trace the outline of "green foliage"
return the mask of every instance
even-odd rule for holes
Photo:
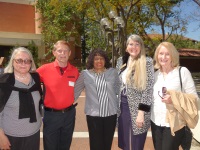
[[[35,45],[34,41],[30,41],[28,44],[27,49],[30,50],[30,51],[32,54],[36,67],[39,67],[40,65],[40,61],[38,57],[38,48],[36,44]]]
[[[176,35],[178,37],[174,38],[176,37],[171,37],[169,40],[169,42],[175,43],[174,44],[177,49],[183,48],[194,49],[199,49],[200,51],[200,43],[192,40],[193,39],[188,39],[184,37],[179,35],[180,36]]]
[[[167,40],[166,35],[167,29],[170,35],[177,32],[182,33],[186,31],[185,29],[186,22],[179,17],[180,12],[174,9],[174,7],[179,5],[182,0],[170,0],[172,1],[166,0],[131,0],[133,1],[127,0],[110,0],[108,1],[104,0],[98,1],[88,0],[83,2],[78,6],[76,6],[80,8],[76,10],[84,11],[87,19],[90,26],[87,30],[92,31],[99,30],[98,26],[100,26],[99,22],[102,18],[107,17],[108,19],[108,13],[112,10],[117,12],[118,16],[122,17],[125,22],[123,37],[126,39],[130,34],[137,34],[143,37],[146,45],[153,53],[155,48],[159,42]],[[153,30],[155,26],[161,27],[162,35],[162,40],[152,40],[148,35],[148,31]],[[100,37],[101,35],[97,34],[93,34],[92,39],[95,39],[94,36]],[[91,42],[91,35],[89,35],[87,44]],[[80,9],[87,3],[87,9]],[[98,46],[98,39],[96,43]],[[86,35],[90,33],[89,31]],[[106,42],[104,42],[105,47]],[[168,38],[171,36],[167,36]],[[107,48],[110,49],[110,47]]]
[[[158,44],[162,41],[172,41],[175,45],[180,46],[187,46],[183,44],[188,44],[188,46],[194,46],[189,42],[182,42],[182,40],[176,40],[170,37],[174,34],[184,34],[186,31],[187,22],[180,17],[180,10],[175,8],[175,6],[179,6],[183,0],[115,0],[70,0],[38,0],[37,7],[38,11],[40,11],[42,15],[42,33],[44,38],[44,42],[47,49],[50,49],[46,55],[51,54],[51,51],[53,43],[60,39],[69,40],[70,37],[75,37],[76,41],[76,45],[81,46],[80,39],[82,37],[84,37],[86,45],[84,50],[85,50],[87,54],[93,49],[97,47],[107,50],[108,53],[111,54],[111,46],[107,45],[108,41],[106,41],[105,34],[100,26],[100,19],[107,17],[108,19],[108,14],[111,10],[116,12],[119,16],[123,18],[125,25],[123,35],[125,42],[127,37],[131,34],[137,34],[142,36],[146,46],[150,50],[149,54],[153,55],[155,49]],[[159,27],[162,35],[161,39],[156,39],[149,37],[149,31],[153,32],[155,27]],[[117,31],[114,36],[117,37]]]
[[[80,26],[79,23],[79,18],[77,18],[76,14],[73,7],[72,7],[70,2],[66,0],[61,1],[59,0],[38,0],[36,7],[37,9],[42,15],[42,25],[41,25],[43,37],[44,42],[47,49],[50,49],[46,55],[52,54],[51,53],[52,45],[57,41],[62,39],[68,41],[69,41],[70,37],[76,37],[78,33],[77,31],[77,27]]]

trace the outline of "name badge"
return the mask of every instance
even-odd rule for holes
[[[70,81],[69,82],[69,86],[75,87],[74,86],[74,82]]]

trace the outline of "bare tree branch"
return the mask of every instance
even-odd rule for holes
[[[200,6],[200,0],[193,0],[196,4]]]

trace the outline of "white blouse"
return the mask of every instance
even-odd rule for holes
[[[126,77],[128,69],[127,67],[122,73],[122,81],[125,85],[126,83]]]
[[[161,101],[161,97],[158,94],[159,92],[162,97],[162,87],[166,87],[168,91],[169,90],[172,90],[181,91],[181,85],[179,75],[179,67],[177,67],[170,72],[164,77],[161,71],[159,70],[158,69],[155,73],[155,80],[153,94],[153,103],[151,111],[151,120],[158,126],[164,126],[169,127],[169,123],[166,123],[166,113],[167,109],[166,108],[166,104]],[[182,90],[184,93],[188,93],[196,95],[198,97],[193,79],[189,70],[185,67],[181,67],[182,88]]]

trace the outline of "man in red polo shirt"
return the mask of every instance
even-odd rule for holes
[[[45,96],[44,101],[45,110],[44,117],[43,137],[44,145],[44,150],[69,150],[70,148],[75,122],[75,116],[76,112],[75,107],[73,104],[74,100],[74,85],[79,75],[78,70],[68,62],[69,57],[71,53],[70,46],[66,41],[61,41],[56,42],[53,48],[53,54],[55,57],[55,61],[51,63],[46,64],[37,69],[37,71],[40,75],[41,81],[44,85]]]

